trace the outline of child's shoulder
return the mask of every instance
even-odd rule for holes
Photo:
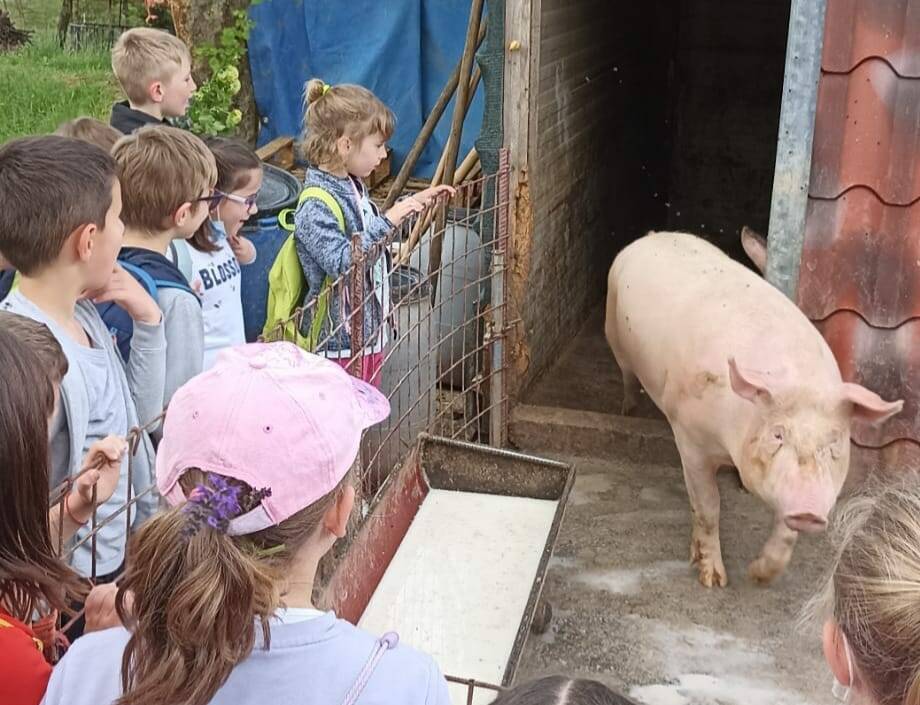
[[[400,674],[407,680],[414,682],[418,679],[427,679],[429,673],[435,666],[433,659],[428,655],[420,651],[400,640],[398,633],[395,646],[387,650],[379,666],[387,670],[395,676]],[[359,656],[363,659],[374,649],[383,635],[376,635],[341,619],[337,619],[336,628],[344,639],[350,643],[350,649],[355,656]]]

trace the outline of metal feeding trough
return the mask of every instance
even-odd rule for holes
[[[550,609],[540,601],[545,576],[576,472],[571,465],[508,451],[421,434],[401,469],[386,480],[363,523],[335,567],[324,591],[325,600],[340,616],[374,633],[397,631],[401,641],[433,656],[445,674],[464,681],[449,684],[454,704],[491,702],[497,693],[483,688],[468,694],[470,681],[511,686],[529,632],[536,622],[545,622]]]

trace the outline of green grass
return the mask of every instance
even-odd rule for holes
[[[10,53],[0,54],[0,129],[0,143],[17,136],[53,132],[61,122],[80,116],[92,116],[106,121],[113,102],[118,99],[120,92],[111,70],[108,50],[103,48],[88,49],[75,52],[62,50],[58,45],[53,30],[46,29],[36,32],[31,45]]]

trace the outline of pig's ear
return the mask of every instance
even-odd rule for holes
[[[851,383],[843,383],[843,400],[851,405],[853,417],[861,419],[873,425],[879,425],[893,416],[901,412],[904,404],[903,400],[888,402],[882,399],[879,395],[860,385]]]
[[[728,359],[730,381],[732,390],[741,397],[753,402],[768,403],[772,402],[773,397],[763,376],[757,373],[747,371],[742,373],[733,357]]]
[[[744,226],[741,231],[741,238],[743,249],[759,271],[763,274],[766,270],[767,258],[767,239],[747,226]]]

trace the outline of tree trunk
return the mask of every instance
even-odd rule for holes
[[[167,0],[177,34],[192,50],[196,47],[215,43],[222,29],[232,24],[233,20],[232,13],[237,10],[246,10],[251,5],[250,0]],[[241,89],[235,98],[235,104],[241,111],[243,116],[240,124],[237,128],[239,136],[254,145],[258,132],[258,116],[255,104],[251,73],[247,55],[239,67]],[[210,74],[209,67],[202,61],[194,60],[193,71],[196,82],[200,85]]]
[[[58,27],[57,27],[59,43],[62,48],[65,46],[68,29],[72,19],[73,13],[73,0],[63,0],[58,20]]]

